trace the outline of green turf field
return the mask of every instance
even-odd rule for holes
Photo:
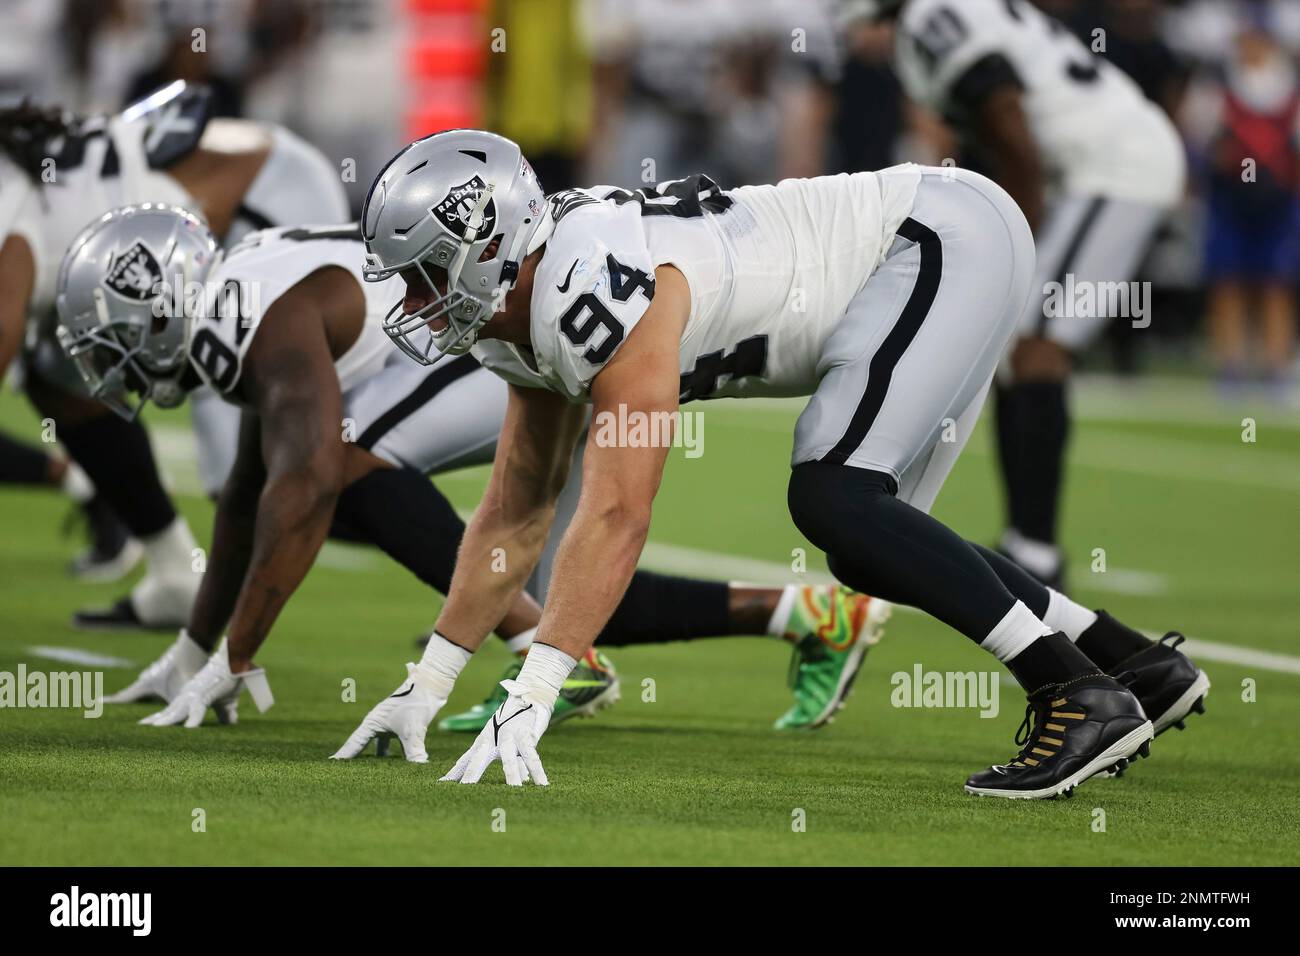
[[[1012,756],[1024,697],[1003,683],[998,717],[983,720],[974,709],[907,709],[891,707],[891,674],[912,669],[994,671],[995,661],[940,624],[901,610],[868,660],[848,707],[832,726],[810,735],[781,736],[768,729],[787,704],[785,646],[759,638],[713,640],[618,652],[625,701],[596,719],[561,725],[542,740],[550,789],[508,790],[497,767],[475,788],[435,782],[470,741],[430,732],[428,766],[368,757],[344,765],[327,760],[373,702],[400,682],[417,633],[431,626],[439,601],[403,571],[369,550],[333,546],[289,605],[259,660],[269,671],[278,704],[262,716],[245,699],[239,727],[148,728],[135,725],[152,705],[113,707],[95,721],[69,710],[0,710],[0,864],[935,864],[979,865],[1288,864],[1300,859],[1300,579],[1300,417],[1268,408],[1220,408],[1188,385],[1129,392],[1115,386],[1091,386],[1076,431],[1066,519],[1076,594],[1149,630],[1176,628],[1212,645],[1218,659],[1245,648],[1275,656],[1201,661],[1214,683],[1206,715],[1158,739],[1151,756],[1120,780],[1092,780],[1070,800],[1025,803],[968,797],[960,786],[971,771]],[[792,405],[748,407],[722,402],[692,407],[705,412],[705,454],[691,461],[675,451],[655,515],[649,563],[702,575],[787,578],[792,549],[805,546],[784,509]],[[35,655],[34,645],[65,646],[130,659],[134,667],[106,670],[106,689],[117,690],[172,640],[167,636],[78,634],[67,622],[76,606],[114,599],[122,587],[75,585],[62,574],[75,542],[58,536],[66,505],[54,493],[4,491],[0,496],[0,670],[73,668]],[[988,436],[976,435],[939,501],[937,513],[969,537],[990,541],[1000,526]],[[506,658],[494,643],[466,670],[448,713],[481,698]],[[194,491],[185,461],[168,461],[185,511],[205,542],[212,510]],[[472,508],[485,473],[475,469],[439,482],[460,507]],[[36,438],[39,427],[24,406],[8,395],[0,400],[3,427]],[[183,457],[182,418],[159,415],[165,459]],[[1257,442],[1241,441],[1244,415],[1257,419]],[[1106,573],[1090,573],[1093,549],[1105,549]],[[341,700],[346,678],[357,682],[357,703]],[[195,808],[205,811],[206,832],[191,831]],[[654,680],[655,702],[642,702],[645,679]],[[1246,679],[1254,682],[1255,701],[1242,700]],[[813,552],[809,572],[825,568]]]

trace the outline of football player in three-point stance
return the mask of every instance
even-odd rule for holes
[[[518,145],[491,133],[461,129],[418,140],[397,155],[372,185],[362,217],[369,281],[406,284],[385,329],[422,364],[468,352],[510,383],[508,408],[485,498],[465,532],[449,594],[413,680],[441,697],[523,586],[548,537],[552,510],[591,405],[595,415],[672,414],[686,401],[725,396],[810,396],[796,427],[788,499],[795,525],[827,554],[832,572],[849,586],[930,612],[1005,662],[1029,696],[1027,737],[1015,758],[970,776],[969,792],[1023,798],[1054,796],[1147,750],[1157,724],[1183,718],[1204,696],[1203,675],[1179,652],[1044,588],[1012,562],[964,540],[927,513],[969,433],[1032,290],[1035,256],[1032,234],[1016,203],[994,183],[969,171],[912,166],[723,191],[704,175],[633,191],[598,186],[545,197]],[[593,644],[627,588],[646,537],[667,449],[604,441],[594,429],[587,435],[580,502],[560,544],[538,632],[506,700],[446,778],[471,784],[498,758],[510,785],[548,782],[537,749],[567,675]],[[493,571],[492,553],[502,546],[513,556],[506,572]],[[957,422],[958,441],[941,441],[946,421]]]
[[[240,691],[248,685],[261,707],[270,701],[264,674],[251,663],[283,606],[308,571],[330,529],[381,548],[435,589],[447,591],[464,525],[426,475],[491,460],[507,407],[507,385],[466,355],[430,371],[406,360],[380,328],[401,283],[367,284],[362,277],[363,250],[356,227],[302,227],[255,232],[226,254],[199,220],[177,207],[148,204],[116,210],[89,226],[70,248],[59,277],[60,340],[96,396],[124,411],[142,397],[176,402],[202,384],[242,411],[238,454],[218,504],[211,555],[189,623],[170,649],[114,701],[161,697],[170,703],[144,723],[199,725],[210,706],[221,720],[233,720]],[[767,631],[793,643],[799,660],[795,705],[782,724],[793,727],[819,727],[841,706],[864,653],[880,636],[887,605],[841,587],[753,588],[639,572],[602,637],[611,646]],[[373,736],[397,735],[410,760],[423,760],[425,729],[446,700],[414,679],[374,710],[336,756],[355,757]],[[618,697],[617,677],[606,659],[592,651],[565,684],[556,717],[591,713]],[[533,597],[518,593],[491,628],[523,655],[541,615]],[[479,731],[498,707],[495,703],[453,718],[447,729]],[[135,288],[149,291],[143,296],[119,294],[128,263]]]
[[[895,22],[895,65],[907,95],[944,117],[1017,202],[1035,233],[1038,257],[1032,288],[995,390],[998,449],[1009,520],[998,549],[1054,589],[1062,588],[1064,563],[1057,541],[1057,522],[1069,425],[1066,384],[1075,353],[1091,344],[1127,301],[1130,314],[1136,301],[1131,290],[1113,300],[1107,290],[1132,280],[1159,226],[1184,192],[1185,161],[1182,143],[1172,123],[1129,77],[1101,56],[1094,56],[1065,26],[1024,0],[843,0],[844,13]]]
[[[111,547],[102,547],[89,573],[106,578],[129,571],[129,553],[142,550],[149,572],[113,607],[79,612],[73,621],[81,627],[174,629],[185,622],[199,584],[192,567],[195,540],[162,485],[144,426],[116,416],[92,398],[55,340],[55,285],[60,263],[76,235],[95,217],[127,203],[168,202],[201,214],[226,245],[257,227],[300,222],[341,222],[347,219],[347,202],[338,172],[319,151],[284,128],[245,121],[212,118],[208,90],[178,81],[115,115],[83,118],[26,105],[0,111],[0,175],[18,178],[25,199],[13,209],[0,205],[0,276],[5,284],[0,306],[0,377],[18,342],[22,342],[26,392],[39,411],[57,424],[57,437],[90,478],[98,499],[119,518],[142,549],[118,535]],[[239,416],[206,388],[195,395],[192,417],[198,441],[200,478],[209,494],[217,494],[233,459]],[[147,297],[149,290],[131,290],[134,264],[124,261],[117,293]]]

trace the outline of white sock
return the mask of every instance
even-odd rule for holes
[[[411,675],[443,700],[449,698],[458,675],[471,658],[471,652],[447,640],[435,631],[431,636],[425,647],[421,660]]]
[[[198,546],[184,518],[178,515],[173,522],[160,532],[142,539],[148,564],[148,577],[175,579],[193,574],[194,549]]]
[[[519,654],[527,650],[531,644],[538,628],[535,626],[505,640],[507,647],[511,653]]]
[[[1022,601],[1018,600],[984,640],[980,642],[980,646],[990,652],[1000,661],[1005,663],[1013,659],[1027,647],[1040,637],[1054,633],[1053,629],[1037,618]]]
[[[767,626],[766,634],[779,637],[783,637],[796,601],[802,586],[790,584],[784,587],[782,594]]]
[[[1082,633],[1097,621],[1097,613],[1073,601],[1064,595],[1048,587],[1050,597],[1048,607],[1042,621],[1055,631],[1064,632],[1071,642],[1077,642]]]
[[[1049,577],[1059,570],[1062,558],[1060,550],[1056,545],[1027,537],[1014,528],[1009,528],[1004,533],[1001,540],[1001,546],[1016,562],[1039,577]]]
[[[83,504],[89,501],[95,495],[95,489],[93,484],[82,468],[73,461],[69,459],[66,464],[65,472],[61,481],[61,488],[76,504]]]
[[[519,696],[525,701],[552,709],[565,681],[577,663],[575,659],[554,647],[543,643],[536,643],[532,645],[516,680],[524,688]]]

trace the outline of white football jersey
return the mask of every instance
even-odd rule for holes
[[[1023,88],[1023,109],[1047,171],[1065,192],[1165,205],[1175,203],[1183,191],[1184,152],[1177,132],[1167,117],[1126,74],[1092,52],[1060,22],[1043,13],[1027,0],[911,0],[903,6],[896,33],[895,56],[897,71],[908,95],[960,127],[967,121],[952,93],[971,68],[991,55],[1000,55],[1011,66]]]
[[[205,90],[177,87],[170,97],[150,98],[113,117],[98,117],[82,121],[72,133],[50,144],[51,154],[38,188],[32,188],[11,229],[25,236],[32,247],[36,273],[29,313],[42,316],[54,309],[58,271],[63,257],[77,235],[97,217],[119,206],[144,202],[169,203],[193,210],[193,198],[171,177],[156,167],[169,164],[196,148],[207,122],[209,106]]]
[[[550,198],[550,213],[557,221],[535,275],[531,303],[531,350],[493,339],[481,339],[473,352],[482,364],[519,385],[548,388],[576,401],[588,401],[591,381],[621,346],[651,303],[656,266],[672,264],[686,277],[693,305],[680,345],[681,400],[742,396],[808,395],[816,388],[823,343],[888,250],[897,229],[909,213],[920,177],[918,166],[902,166],[876,173],[846,174],[724,191],[700,175],[634,191],[605,187],[565,191]]]
[[[190,358],[204,382],[232,401],[238,400],[232,393],[240,379],[244,359],[268,309],[293,286],[315,272],[331,266],[346,269],[354,276],[366,299],[366,317],[356,341],[335,362],[341,391],[346,392],[378,372],[395,350],[381,324],[388,310],[405,295],[405,285],[398,275],[380,283],[365,282],[362,275],[364,250],[356,223],[339,226],[314,226],[270,229],[251,233],[238,243],[207,277],[202,317],[196,321],[189,346]]]

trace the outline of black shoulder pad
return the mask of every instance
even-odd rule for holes
[[[209,87],[177,81],[126,107],[122,114],[125,119],[143,119],[146,124],[143,144],[149,167],[156,169],[165,169],[192,153],[197,147],[212,113],[212,101]]]

